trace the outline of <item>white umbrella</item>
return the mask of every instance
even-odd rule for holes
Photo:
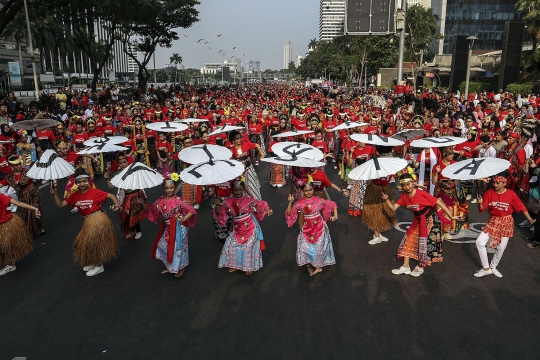
[[[185,130],[189,127],[185,124],[178,123],[166,121],[164,122],[158,122],[147,124],[145,128],[153,130],[160,132],[180,132]]]
[[[116,144],[120,144],[129,140],[127,137],[121,136],[113,136],[107,137],[93,137],[88,140],[86,140],[83,144],[87,146],[100,145],[103,143]]]
[[[62,158],[59,154],[49,148],[42,155],[39,160],[34,163],[27,173],[28,178],[47,180],[55,180],[67,177],[74,173],[75,171],[74,167]]]
[[[368,144],[384,146],[400,146],[404,144],[403,141],[379,135],[367,134],[354,134],[350,136],[352,140]]]
[[[308,130],[292,130],[275,135],[271,136],[275,138],[286,137],[293,137],[306,134],[315,132],[316,131]]]
[[[206,162],[195,164],[183,170],[180,174],[180,178],[186,183],[194,185],[210,185],[223,183],[229,181],[238,177],[244,173],[245,169],[244,165],[240,162],[235,160],[211,160]]]
[[[261,160],[263,161],[276,164],[291,166],[304,167],[314,168],[312,167],[320,167],[325,166],[325,163],[307,158],[297,156],[294,154],[291,156],[287,156],[277,157],[265,158]]]
[[[405,129],[389,137],[402,141],[406,141],[415,139],[425,134],[426,132],[425,130],[421,129]]]
[[[364,126],[370,125],[367,123],[362,123],[356,122],[346,121],[330,130],[333,131],[337,131]]]
[[[159,185],[163,183],[163,176],[158,172],[139,162],[134,162],[116,175],[110,180],[111,184],[118,188],[131,190],[135,190],[151,188]]]
[[[41,129],[52,127],[53,127],[57,125],[59,121],[58,120],[50,119],[31,119],[29,120],[25,120],[14,123],[10,126],[14,129],[32,130]]]
[[[207,122],[210,120],[206,119],[201,119],[191,118],[188,118],[184,119],[175,119],[174,122],[189,123],[194,123]]]
[[[367,180],[376,179],[396,174],[399,171],[405,168],[408,164],[406,160],[395,157],[379,157],[373,156],[372,158],[349,172],[348,177],[353,180]]]
[[[232,152],[225,147],[217,145],[207,144],[201,145],[195,145],[186,148],[180,151],[178,154],[179,161],[180,160],[190,164],[196,164],[205,162],[211,159],[218,160],[226,160],[232,158]]]
[[[413,147],[425,148],[453,146],[467,141],[466,138],[446,136],[442,136],[438,138],[430,137],[412,141],[410,145]]]
[[[323,152],[319,149],[311,145],[303,143],[297,142],[277,142],[272,146],[272,150],[276,156],[283,157],[292,156],[294,153],[296,156],[310,159],[318,161],[322,160],[324,156]]]
[[[91,154],[100,153],[113,152],[120,151],[124,151],[128,150],[127,148],[105,142],[107,143],[101,143],[100,145],[96,144],[78,152],[77,153],[78,155]]]
[[[508,160],[497,158],[473,158],[454,163],[448,166],[442,171],[442,175],[450,179],[465,180],[471,180],[490,177],[495,175],[508,169],[511,165]]]
[[[217,134],[229,132],[234,130],[238,130],[245,129],[245,127],[238,126],[224,125],[221,127],[217,128],[208,135],[210,136],[217,135]]]

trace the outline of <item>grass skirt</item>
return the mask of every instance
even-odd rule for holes
[[[378,233],[391,229],[397,222],[395,212],[389,208],[386,201],[382,199],[383,192],[388,195],[388,199],[392,202],[394,201],[391,186],[387,185],[383,187],[375,184],[374,182],[370,182],[366,189],[363,204],[362,222],[371,230]]]
[[[74,243],[74,255],[76,263],[83,267],[92,265],[99,266],[116,258],[119,250],[113,224],[107,214],[103,211],[98,211],[86,217],[81,230],[77,236]]]
[[[0,224],[0,267],[7,265],[14,265],[16,261],[20,260],[29,254],[33,248],[33,241],[32,236],[25,223],[20,216],[16,214],[12,214],[12,218],[7,221]]]

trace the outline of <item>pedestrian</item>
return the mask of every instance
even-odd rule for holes
[[[175,194],[176,190],[176,182],[179,178],[178,173],[172,173],[163,183],[163,187],[165,194],[153,203],[148,205],[141,199],[138,200],[148,215],[148,220],[155,223],[162,219],[162,223],[152,249],[152,259],[160,259],[166,267],[161,274],[173,273],[175,277],[181,277],[185,271],[185,267],[189,264],[188,239],[188,235],[189,227],[193,227],[197,221],[197,213],[194,207]]]
[[[22,218],[17,214],[12,212],[7,208],[11,205],[15,205],[19,208],[23,208],[29,211],[33,211],[36,217],[41,217],[40,211],[37,207],[18,201],[6,195],[0,194],[0,276],[16,270],[16,262],[29,254],[33,248],[33,239],[31,234]]]
[[[399,181],[403,189],[403,193],[396,203],[391,202],[387,193],[383,194],[382,198],[391,210],[395,211],[401,206],[408,208],[414,213],[414,219],[404,236],[398,248],[397,254],[398,260],[403,259],[403,265],[398,269],[391,270],[395,275],[408,274],[414,277],[419,277],[427,266],[430,266],[432,262],[442,262],[443,258],[442,251],[441,222],[440,218],[436,211],[436,206],[440,207],[451,219],[456,220],[461,219],[454,215],[446,206],[442,200],[432,196],[426,191],[416,189],[413,178],[410,174],[406,173],[400,176]],[[410,260],[411,258],[419,262],[412,272],[410,268]]]
[[[265,248],[264,237],[259,223],[264,219],[265,215],[270,216],[274,213],[269,207],[266,201],[256,199],[254,197],[245,195],[245,184],[243,179],[232,182],[232,192],[233,196],[228,198],[221,202],[219,198],[214,199],[215,203],[215,214],[217,222],[222,226],[226,226],[228,218],[232,218],[232,230],[226,240],[221,253],[218,266],[220,268],[224,267],[229,268],[229,272],[234,272],[240,270],[249,275],[263,267],[262,252]]]
[[[509,239],[514,233],[514,224],[513,213],[518,212],[523,212],[530,224],[534,224],[536,220],[531,218],[526,208],[515,192],[506,187],[510,174],[506,171],[494,177],[493,188],[486,191],[483,197],[478,197],[477,200],[479,211],[483,212],[488,208],[490,215],[488,222],[476,240],[476,244],[482,265],[482,269],[477,271],[473,276],[480,277],[492,274],[500,278],[504,276],[496,269],[507,246]],[[486,247],[488,241],[490,247],[495,249],[495,253],[490,264],[489,262]]]
[[[77,168],[75,174],[75,180],[78,190],[72,194],[65,200],[61,200],[57,193],[56,181],[53,182],[50,189],[50,193],[54,195],[54,199],[57,207],[61,208],[67,206],[76,207],[78,211],[85,219],[82,228],[76,238],[74,244],[74,255],[76,263],[82,266],[87,276],[93,276],[104,272],[104,264],[109,262],[116,258],[118,251],[118,247],[113,224],[106,212],[102,210],[101,206],[109,198],[113,203],[111,209],[116,212],[119,208],[118,201],[114,195],[95,188],[90,188],[90,176],[81,168]]]
[[[326,223],[328,220],[335,221],[338,219],[337,207],[336,203],[330,200],[326,200],[314,195],[314,188],[312,180],[308,175],[308,181],[304,182],[301,186],[304,196],[293,204],[295,197],[290,193],[288,199],[289,203],[285,214],[288,227],[292,227],[296,221],[300,213],[300,232],[297,238],[297,249],[296,258],[298,266],[302,266],[306,265],[308,272],[312,276],[322,271],[323,266],[332,265],[336,263],[331,239],[328,227]]]

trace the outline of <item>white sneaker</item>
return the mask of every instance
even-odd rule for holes
[[[418,277],[424,273],[424,269],[418,266],[416,266],[414,270],[409,274],[414,277]]]
[[[477,203],[477,199],[475,198],[476,199],[472,199],[471,202],[473,204]]]
[[[275,186],[278,188],[280,188],[284,186],[284,184],[279,184]]]
[[[373,245],[378,244],[382,242],[382,239],[380,237],[376,237],[374,238],[368,242],[368,244]]]
[[[379,238],[382,240],[380,241],[387,242],[388,240],[388,238],[384,236],[381,234],[380,233]]]
[[[411,271],[409,267],[406,267],[402,266],[398,269],[393,269],[392,272],[393,274],[398,275],[403,274],[407,274],[407,275],[411,274]]]
[[[451,237],[450,233],[443,233],[442,237],[444,241],[445,240],[453,240],[452,235]]]
[[[77,213],[78,212],[78,208],[76,207],[75,207],[71,209],[71,213]]]
[[[504,276],[495,268],[491,268],[492,274],[499,278],[501,278]]]
[[[334,169],[337,169],[339,167],[335,166],[334,165]]]
[[[468,194],[466,197],[467,202],[469,200],[471,200],[472,196],[471,194]]]
[[[136,232],[134,238],[135,239],[137,240],[141,238],[142,236],[142,232]]]
[[[535,232],[535,231],[534,227],[532,227],[528,230],[533,233]]]
[[[199,209],[200,205],[199,204],[195,204],[193,205],[194,209]]]
[[[83,271],[87,272],[93,270],[94,270],[95,266],[93,265],[89,265],[91,266],[87,266],[83,267]]]
[[[104,268],[102,264],[101,266],[97,266],[92,270],[91,270],[86,273],[86,276],[94,276],[103,272],[104,272]]]
[[[0,270],[0,276],[2,276],[8,273],[16,270],[16,265],[7,265],[1,269]]]
[[[474,276],[477,277],[482,277],[487,275],[491,275],[492,273],[492,269],[486,270],[482,268],[482,269],[479,270],[475,272]]]
[[[338,171],[338,176],[341,176],[342,172],[341,174],[341,171]]]
[[[271,184],[272,187],[277,187],[277,184]]]
[[[521,223],[517,225],[520,227],[530,227],[534,226],[530,224],[528,220],[526,220]]]
[[[349,191],[352,187],[352,185],[348,185],[347,188]]]

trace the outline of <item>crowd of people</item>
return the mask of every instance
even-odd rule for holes
[[[33,239],[46,234],[41,221],[42,194],[26,173],[48,148],[53,150],[76,169],[59,196],[57,181],[51,182],[50,192],[57,207],[69,206],[84,217],[84,224],[74,243],[74,259],[90,277],[105,271],[103,265],[117,257],[118,245],[112,221],[102,207],[108,198],[112,203],[111,209],[120,213],[120,227],[126,240],[142,238],[141,221],[162,222],[151,255],[165,264],[163,272],[181,276],[188,263],[188,230],[196,225],[201,203],[208,199],[215,227],[215,238],[224,243],[218,266],[251,274],[263,266],[262,255],[265,245],[261,221],[274,213],[261,195],[257,169],[262,158],[274,155],[273,148],[283,140],[310,144],[322,152],[326,168],[307,168],[270,164],[269,185],[280,189],[290,183],[285,219],[289,228],[299,221],[296,261],[313,276],[321,272],[324,266],[336,264],[328,222],[338,220],[338,209],[327,189],[348,197],[348,216],[362,218],[362,224],[374,234],[368,242],[372,246],[389,240],[382,234],[397,223],[395,210],[402,205],[414,212],[414,220],[399,245],[397,256],[404,264],[391,273],[419,276],[434,262],[442,262],[442,243],[468,227],[469,205],[476,204],[481,212],[489,210],[489,220],[476,242],[482,267],[474,276],[502,275],[497,267],[514,229],[514,213],[523,212],[527,220],[518,226],[529,227],[536,223],[527,210],[538,212],[540,197],[540,153],[537,140],[540,100],[534,95],[524,96],[501,91],[462,95],[432,89],[416,93],[376,89],[321,89],[281,84],[261,84],[235,87],[166,87],[163,101],[150,94],[142,99],[121,98],[116,87],[96,93],[63,91],[43,95],[54,97],[57,104],[53,109],[38,109],[17,101],[12,92],[0,105],[0,276],[16,270],[15,263],[31,251]],[[243,176],[224,183],[202,186],[179,181],[178,173],[191,164],[179,160],[179,151],[201,143],[229,147],[233,158],[245,166]],[[163,174],[163,196],[149,204],[144,190],[117,189],[117,195],[96,188],[95,177],[104,176],[109,191],[116,187],[110,181],[133,162],[141,162]],[[369,134],[389,137],[404,129],[424,130],[421,137],[461,136],[467,140],[455,146],[439,148],[414,148],[409,140],[399,147],[382,147],[354,141],[353,134]],[[470,181],[448,179],[441,172],[460,159],[497,157],[509,160],[512,166],[497,176]],[[368,181],[348,179],[351,170],[374,157],[395,156],[406,159],[410,165],[396,174]],[[114,153],[78,155],[90,138],[121,135],[128,139],[121,144],[127,150]],[[183,131],[163,133],[146,128],[151,122],[185,120],[189,127]],[[14,129],[13,124],[30,119],[56,119],[57,125],[33,131]],[[282,137],[274,136],[290,130],[311,130],[307,134]],[[333,167],[340,177],[342,184],[331,183],[327,174]],[[238,130],[209,135],[225,125],[240,126]],[[336,126],[358,121],[362,125],[335,131]],[[395,201],[392,195],[392,184],[396,184],[402,195]],[[495,252],[490,264],[485,246],[489,243]],[[540,247],[540,242],[530,241],[529,248]],[[409,268],[411,258],[419,264],[413,269]]]

